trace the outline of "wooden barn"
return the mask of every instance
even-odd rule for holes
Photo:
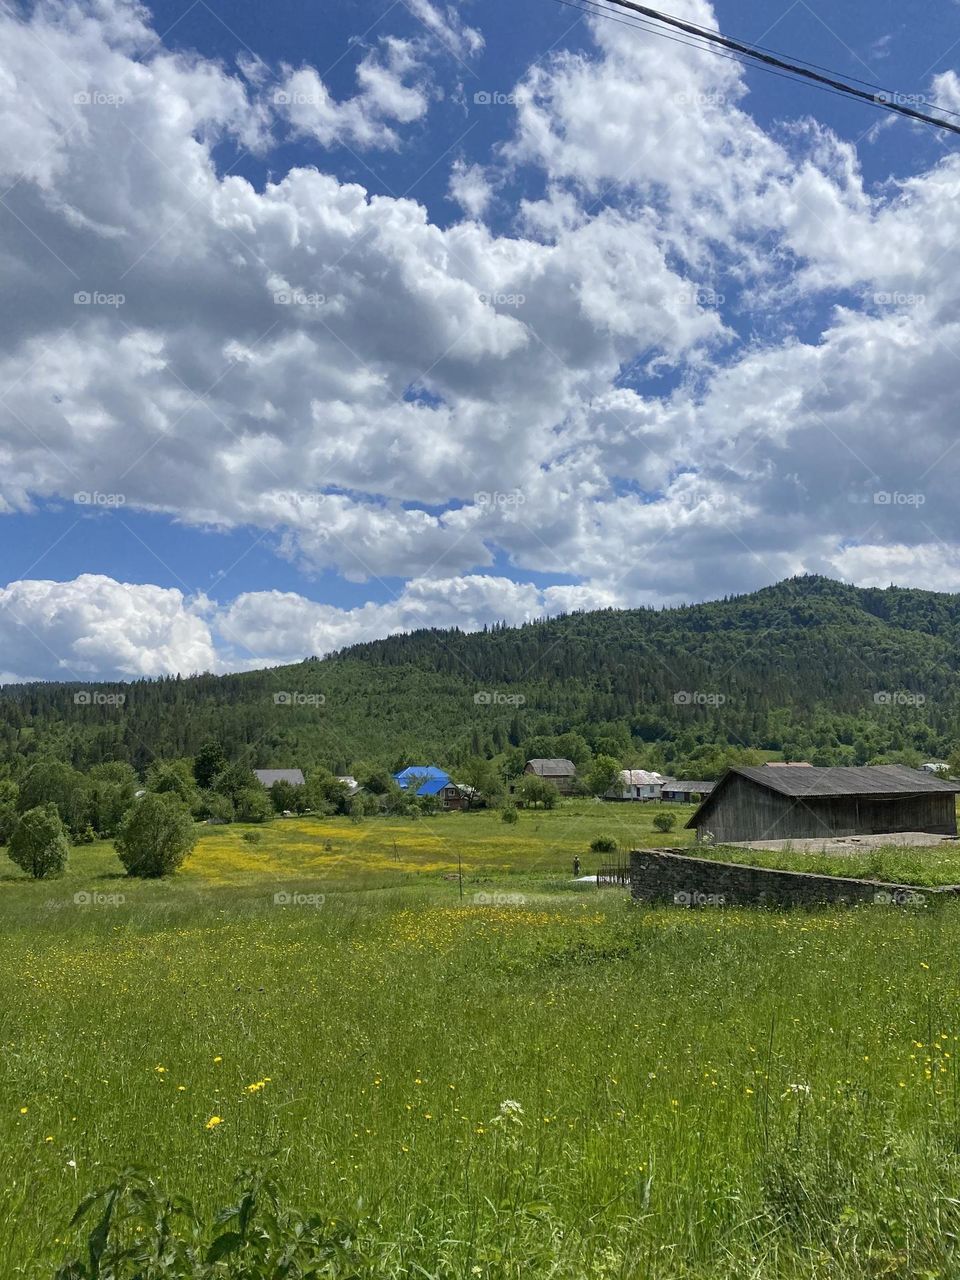
[[[686,825],[697,830],[697,839],[726,843],[749,841],[807,839],[914,831],[940,835],[957,835],[955,795],[960,791],[960,784],[900,765],[820,768],[808,766],[754,767],[733,767],[726,772]]]

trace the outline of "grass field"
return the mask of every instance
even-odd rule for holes
[[[622,892],[571,884],[569,863],[599,830],[628,833],[650,817],[624,806],[604,808],[602,824],[573,807],[506,826],[479,815],[412,821],[287,820],[267,827],[254,847],[235,828],[209,829],[181,875],[166,883],[123,880],[109,846],[79,849],[67,879],[34,885],[11,874],[0,886],[0,961],[5,975],[0,1063],[0,1276],[49,1277],[81,1238],[67,1226],[76,1201],[126,1163],[139,1163],[208,1212],[228,1202],[237,1170],[262,1159],[278,1171],[289,1204],[320,1213],[341,1245],[331,1277],[521,1278],[954,1277],[958,1270],[960,1155],[960,911],[952,902],[935,911],[874,909],[790,913],[632,908]],[[461,849],[466,892],[449,879]]]

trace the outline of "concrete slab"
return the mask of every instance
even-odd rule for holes
[[[896,833],[836,837],[807,838],[728,843],[733,848],[777,852],[787,850],[795,852],[843,854],[852,854],[882,847],[912,847],[933,848],[942,844],[957,843],[957,837],[936,835],[924,832],[900,832]],[[695,857],[696,849],[695,845],[690,851]]]

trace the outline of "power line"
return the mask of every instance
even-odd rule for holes
[[[810,84],[825,91],[856,100],[959,135],[960,125],[918,110],[899,99],[908,97],[854,77],[844,80],[838,78],[839,74],[799,59],[791,59],[760,46],[746,43],[631,0],[604,0],[629,14],[629,18],[616,17],[597,0],[582,0],[592,8],[584,10],[643,30],[660,37],[739,61],[746,58],[749,65]],[[667,34],[664,27],[680,32],[689,39],[685,40]],[[934,108],[944,114],[960,118],[960,114],[945,108]],[[559,0],[568,5],[571,0]],[[570,7],[582,8],[581,3]]]

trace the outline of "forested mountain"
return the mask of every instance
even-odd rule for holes
[[[38,757],[58,758],[83,769],[102,761],[125,760],[142,772],[153,759],[191,756],[206,739],[218,738],[231,756],[257,766],[324,766],[337,772],[416,761],[456,766],[470,756],[611,753],[624,762],[710,776],[746,749],[772,751],[821,763],[861,763],[890,756],[944,758],[960,744],[960,596],[896,588],[873,591],[807,575],[740,597],[676,609],[604,610],[467,634],[455,630],[425,630],[349,648],[325,659],[249,673],[90,686],[43,684],[5,687],[0,693],[0,766],[15,776]]]

